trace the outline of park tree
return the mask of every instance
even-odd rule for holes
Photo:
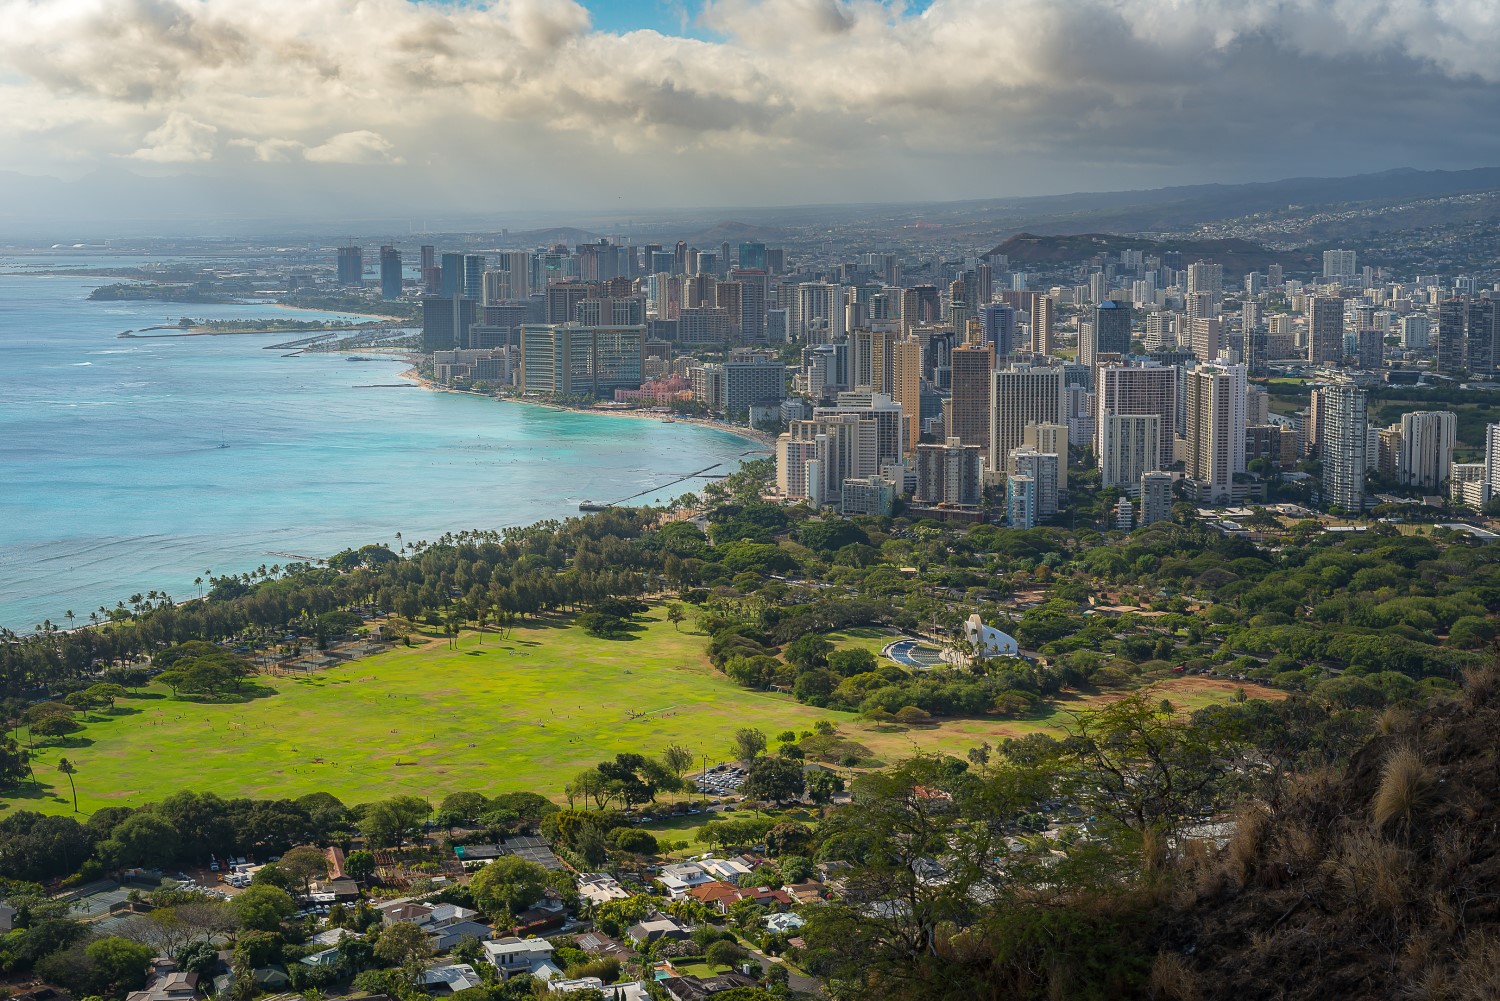
[[[405,794],[369,804],[360,822],[361,829],[376,847],[401,846],[407,837],[421,830],[429,811],[426,801],[416,796]]]
[[[376,868],[376,861],[373,853],[363,850],[357,850],[349,853],[345,860],[345,872],[352,878],[362,881],[368,880],[374,875]]]
[[[748,763],[753,761],[764,752],[767,746],[766,735],[757,728],[741,728],[735,732],[733,752],[737,760]]]
[[[547,872],[540,865],[515,856],[503,856],[480,869],[471,879],[470,888],[476,904],[498,920],[503,917],[512,917],[543,898],[547,885]]]
[[[680,745],[672,744],[663,750],[661,756],[661,763],[674,774],[681,775],[689,770],[693,763],[693,755],[688,749]]]
[[[312,881],[326,877],[329,871],[329,861],[323,850],[311,845],[301,845],[291,849],[283,855],[278,865],[299,882],[305,892],[309,892]]]
[[[145,986],[146,978],[153,954],[149,947],[122,937],[111,936],[92,941],[83,951],[92,965],[95,982],[102,988],[102,992],[113,995],[139,990]]]
[[[750,762],[742,789],[747,797],[770,800],[778,804],[800,797],[805,789],[805,778],[802,764],[795,759],[779,756],[762,756]]]
[[[472,820],[477,819],[485,813],[489,803],[483,794],[476,792],[455,792],[444,797],[439,806],[441,812],[449,813],[466,820]]]
[[[236,916],[242,926],[249,929],[270,932],[278,932],[282,920],[292,914],[296,909],[292,898],[284,890],[268,885],[253,885],[233,898],[232,905]]]
[[[98,854],[110,864],[121,868],[138,867],[155,867],[167,864],[177,857],[180,841],[177,829],[168,821],[153,812],[142,810],[130,815],[114,827],[108,838],[99,845]]]
[[[731,939],[722,939],[709,945],[705,952],[705,959],[710,966],[734,968],[748,958],[748,953],[739,943]]]
[[[29,754],[13,737],[7,736],[0,740],[0,788],[12,789],[19,784],[30,774]]]
[[[844,790],[844,780],[834,772],[821,768],[815,768],[806,773],[806,790],[808,797],[813,803],[821,806],[831,802],[836,794]]]
[[[413,983],[420,974],[423,961],[434,953],[433,945],[427,934],[414,922],[400,921],[386,926],[382,929],[374,947],[375,957],[404,971]]]

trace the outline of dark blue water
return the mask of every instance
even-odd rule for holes
[[[117,333],[175,321],[182,315],[221,319],[278,315],[320,320],[337,314],[285,311],[273,306],[92,302],[86,296],[102,279],[0,273],[0,625],[26,631],[46,617],[62,625],[68,608],[83,622],[91,611],[140,591],[161,590],[180,598],[195,595],[194,578],[289,562],[283,554],[319,556],[364,543],[424,540],[467,528],[498,528],[576,514],[580,499],[614,500],[721,461],[729,472],[752,445],[736,436],[692,425],[563,412],[413,388],[354,388],[362,384],[400,382],[401,362],[350,362],[335,354],[286,358],[264,346],[296,338],[295,334],[120,340]],[[701,478],[641,499],[646,503],[703,487]],[[18,262],[0,259],[1,273]]]

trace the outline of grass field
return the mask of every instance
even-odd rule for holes
[[[877,730],[854,716],[800,705],[788,696],[746,691],[715,672],[703,654],[707,639],[684,625],[680,633],[654,608],[633,640],[599,640],[560,620],[514,628],[505,640],[466,632],[455,650],[440,639],[380,654],[306,678],[259,678],[267,695],[239,703],[203,703],[169,698],[165,690],[148,690],[123,702],[113,715],[100,714],[60,746],[38,748],[32,764],[43,788],[25,787],[0,805],[56,813],[72,812],[67,780],[56,769],[61,755],[73,762],[81,812],[109,805],[139,805],[184,789],[265,799],[327,790],[350,804],[406,792],[437,799],[452,791],[537,791],[560,801],[564,784],[580,769],[625,750],[654,753],[675,742],[715,762],[727,758],[735,729],[756,725],[772,738],[783,729],[809,730],[816,719],[829,719],[888,763],[922,750],[962,754],[968,747],[1057,726],[1069,704],[1029,720],[958,720],[927,729]],[[1226,700],[1234,686],[1193,692],[1194,699]],[[846,639],[881,646],[884,639],[870,632]]]

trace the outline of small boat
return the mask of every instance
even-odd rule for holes
[[[579,510],[585,512],[594,512],[607,510],[610,505],[586,500],[579,503]]]
[[[660,423],[669,424],[675,423],[675,418],[662,418]]]

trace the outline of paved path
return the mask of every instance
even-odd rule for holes
[[[822,986],[822,982],[815,978],[800,974],[785,965],[781,959],[768,956],[753,948],[746,946],[749,954],[759,962],[764,971],[772,964],[784,965],[788,974],[788,986],[792,991],[809,994],[816,994]]]

